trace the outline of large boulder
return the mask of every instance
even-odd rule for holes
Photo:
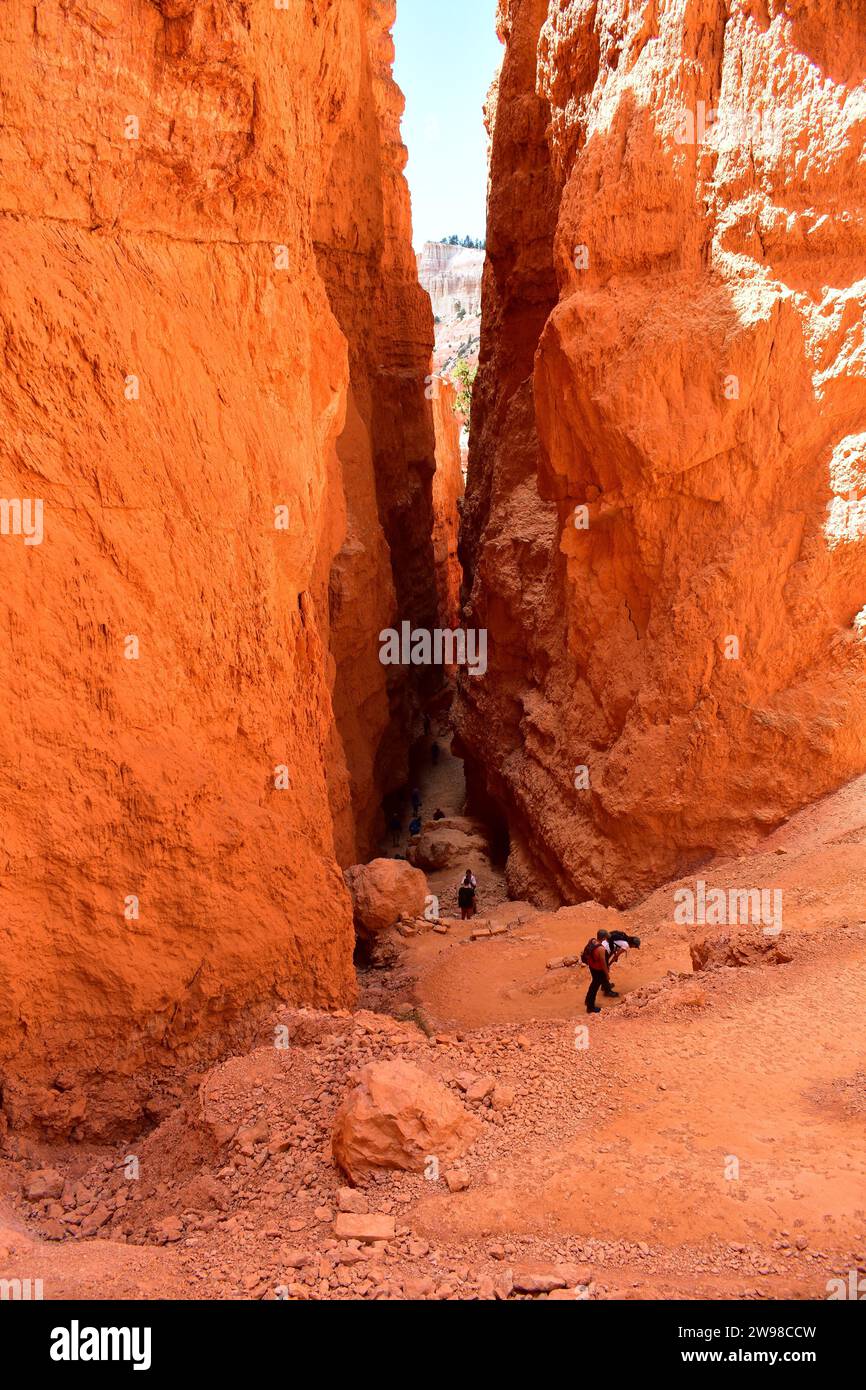
[[[475,822],[463,817],[451,817],[436,821],[429,821],[425,823],[419,836],[410,846],[408,853],[411,863],[424,870],[435,871],[457,867],[461,869],[474,868],[481,862],[488,862],[490,851],[488,841]]]
[[[793,957],[777,937],[755,931],[732,931],[722,935],[692,941],[689,946],[693,971],[698,972],[729,967],[740,967],[767,964],[775,965],[791,963]]]
[[[344,871],[344,877],[352,898],[356,932],[362,939],[373,940],[379,934],[395,924],[401,916],[418,917],[423,916],[427,894],[427,882],[424,874],[404,860],[380,858],[367,863],[353,866]]]
[[[401,1060],[368,1063],[361,1071],[358,1085],[350,1092],[335,1115],[332,1142],[334,1160],[354,1183],[373,1169],[423,1170],[430,1156],[438,1160],[440,1167],[462,1154],[476,1136],[480,1123],[441,1083],[414,1064]]]

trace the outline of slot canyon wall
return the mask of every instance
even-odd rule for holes
[[[332,778],[338,860],[345,866],[371,856],[382,834],[382,792],[404,783],[419,699],[434,692],[442,673],[416,668],[382,668],[377,634],[401,617],[425,628],[436,627],[460,581],[455,543],[437,566],[440,532],[454,531],[462,476],[455,480],[451,459],[460,437],[456,419],[439,408],[431,378],[433,341],[432,304],[420,286],[411,241],[411,213],[400,127],[404,101],[391,75],[396,0],[364,0],[370,66],[342,119],[328,178],[323,181],[313,231],[317,262],[334,312],[348,342],[350,378],[346,425],[337,445],[348,509],[347,534],[330,570],[331,649],[335,662],[334,708],[350,776],[351,796]],[[343,15],[334,31],[323,36],[328,61],[351,65],[355,38]],[[333,42],[340,31],[349,35],[349,48],[332,56]],[[325,10],[334,20],[338,7],[333,3]]]
[[[433,551],[439,624],[455,630],[460,624],[460,598],[459,523],[464,494],[463,460],[461,446],[462,415],[456,415],[457,390],[453,382],[445,377],[437,377],[431,385],[436,453],[436,470],[433,481]]]
[[[380,666],[378,630],[402,617],[430,626],[438,610],[433,548],[434,419],[424,386],[434,337],[429,302],[416,282],[399,126],[402,99],[391,78],[393,0],[305,0],[284,10],[232,0],[50,0],[37,6],[15,2],[0,12],[3,96],[0,142],[0,298],[4,351],[0,398],[3,498],[43,500],[44,538],[35,544],[6,527],[0,541],[3,608],[0,933],[0,1121],[70,1136],[127,1132],[155,1107],[176,1062],[212,1056],[241,1039],[275,1000],[344,1007],[354,1000],[352,909],[339,867],[366,853],[381,829],[381,794],[401,778],[418,698],[405,673]]]
[[[500,0],[498,26],[508,49],[490,97],[491,158],[481,362],[474,400],[462,553],[466,570],[465,623],[489,630],[489,673],[461,680],[457,725],[475,799],[497,809],[509,825],[511,891],[540,900],[595,898],[622,905],[717,853],[743,849],[788,815],[866,768],[866,345],[863,340],[866,299],[866,4],[858,0]]]

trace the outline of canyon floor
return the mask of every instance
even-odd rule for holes
[[[827,1280],[866,1268],[866,1155],[861,1142],[866,1096],[861,1024],[866,1006],[866,922],[863,909],[866,777],[794,818],[750,856],[706,866],[707,883],[774,883],[784,889],[784,931],[771,949],[716,954],[709,969],[693,972],[687,927],[673,926],[671,884],[625,914],[590,903],[549,913],[507,900],[497,867],[479,862],[480,918],[393,936],[374,967],[360,972],[361,1006],[353,1015],[281,1009],[270,1022],[287,1026],[291,1047],[275,1048],[266,1030],[259,1047],[187,1080],[187,1099],[147,1136],[109,1150],[15,1142],[0,1163],[0,1270],[4,1277],[43,1278],[45,1298],[304,1299],[489,1299],[494,1298],[719,1299],[827,1298]],[[469,1186],[457,1191],[417,1173],[382,1172],[350,1197],[330,1153],[331,1122],[356,1070],[367,1061],[401,1056],[438,1077],[481,1117],[480,1137],[459,1165]],[[619,995],[589,1019],[583,1009],[587,972],[551,963],[577,953],[597,927],[617,921],[643,941],[614,971]],[[423,782],[424,810],[462,811],[461,766],[447,754]],[[384,1240],[337,1239],[335,1217],[347,1205],[394,1218],[394,1236]],[[459,873],[430,874],[445,923]],[[472,1103],[466,1088],[484,1077],[488,1095]],[[130,1156],[137,1158],[139,1180],[128,1180]],[[478,939],[485,924],[505,929]]]

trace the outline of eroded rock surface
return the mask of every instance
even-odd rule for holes
[[[615,0],[501,0],[500,27],[508,49],[490,104],[493,143],[481,366],[475,394],[463,547],[468,579],[466,623],[490,630],[489,670],[484,680],[462,679],[458,724],[475,791],[492,797],[510,822],[512,890],[538,898],[546,883],[568,900],[586,896],[623,904],[719,850],[741,850],[791,813],[862,770],[866,762],[864,656],[866,433],[866,233],[863,143],[866,10],[841,1],[650,5]]]
[[[3,496],[44,502],[44,535],[38,545],[6,532],[0,539],[4,641],[0,646],[3,933],[0,967],[0,1071],[17,1126],[36,1121],[56,1134],[104,1133],[114,1113],[124,1128],[141,1122],[150,1088],[130,1079],[245,1039],[259,1014],[280,999],[332,1008],[354,999],[352,907],[339,867],[364,856],[381,831],[381,795],[401,779],[416,696],[408,672],[379,664],[377,631],[398,616],[430,627],[438,614],[432,547],[433,419],[425,388],[433,339],[430,305],[416,280],[399,120],[403,102],[391,78],[393,0],[315,0],[283,9],[225,1],[47,4],[4,6],[0,24],[4,61],[0,291],[5,356],[2,399]]]
[[[461,444],[462,417],[455,413],[457,394],[454,384],[448,378],[437,376],[431,384],[436,454],[436,468],[432,489],[433,515],[433,554],[440,626],[453,629],[459,626],[461,573],[458,551],[459,512],[464,494],[463,462]]]
[[[775,934],[752,931],[733,931],[725,934],[693,941],[689,945],[693,970],[698,972],[726,967],[734,968],[764,964],[788,964],[792,961],[791,943]]]

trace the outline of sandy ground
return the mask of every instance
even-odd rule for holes
[[[481,885],[482,919],[507,926],[504,934],[473,942],[474,922],[394,940],[394,964],[362,976],[362,1004],[378,1011],[333,1019],[334,1032],[316,1034],[281,1053],[268,1044],[212,1070],[199,1097],[141,1140],[110,1150],[52,1150],[12,1140],[0,1164],[0,1277],[43,1277],[47,1297],[446,1298],[518,1297],[509,1280],[517,1269],[560,1270],[590,1298],[825,1298],[828,1279],[866,1268],[866,1068],[862,1024],[866,1002],[866,777],[797,817],[767,840],[760,853],[706,867],[702,874],[712,886],[772,884],[784,892],[783,964],[764,954],[693,974],[689,941],[725,930],[674,925],[672,884],[628,914],[588,904],[551,913],[506,901],[497,869]],[[328,1150],[332,1117],[357,1068],[371,1058],[399,1055],[415,1060],[460,1095],[465,1073],[491,1076],[514,1097],[500,1112],[480,1103],[481,1136],[464,1161],[470,1187],[457,1193],[416,1173],[381,1173],[368,1190],[372,1210],[396,1215],[395,1239],[360,1248],[335,1240],[333,1225],[340,1183]],[[620,996],[590,1018],[583,1009],[586,971],[549,963],[579,952],[596,928],[618,921],[643,944],[613,971]],[[425,810],[462,810],[461,766],[447,756],[422,787]],[[21,1192],[29,1174],[48,1163],[66,1182],[61,1201],[28,1203]],[[141,1181],[125,1183],[121,1169],[130,1147],[141,1156]],[[431,891],[447,895],[460,873],[431,876]],[[293,1141],[271,1154],[266,1138],[286,1132]]]

